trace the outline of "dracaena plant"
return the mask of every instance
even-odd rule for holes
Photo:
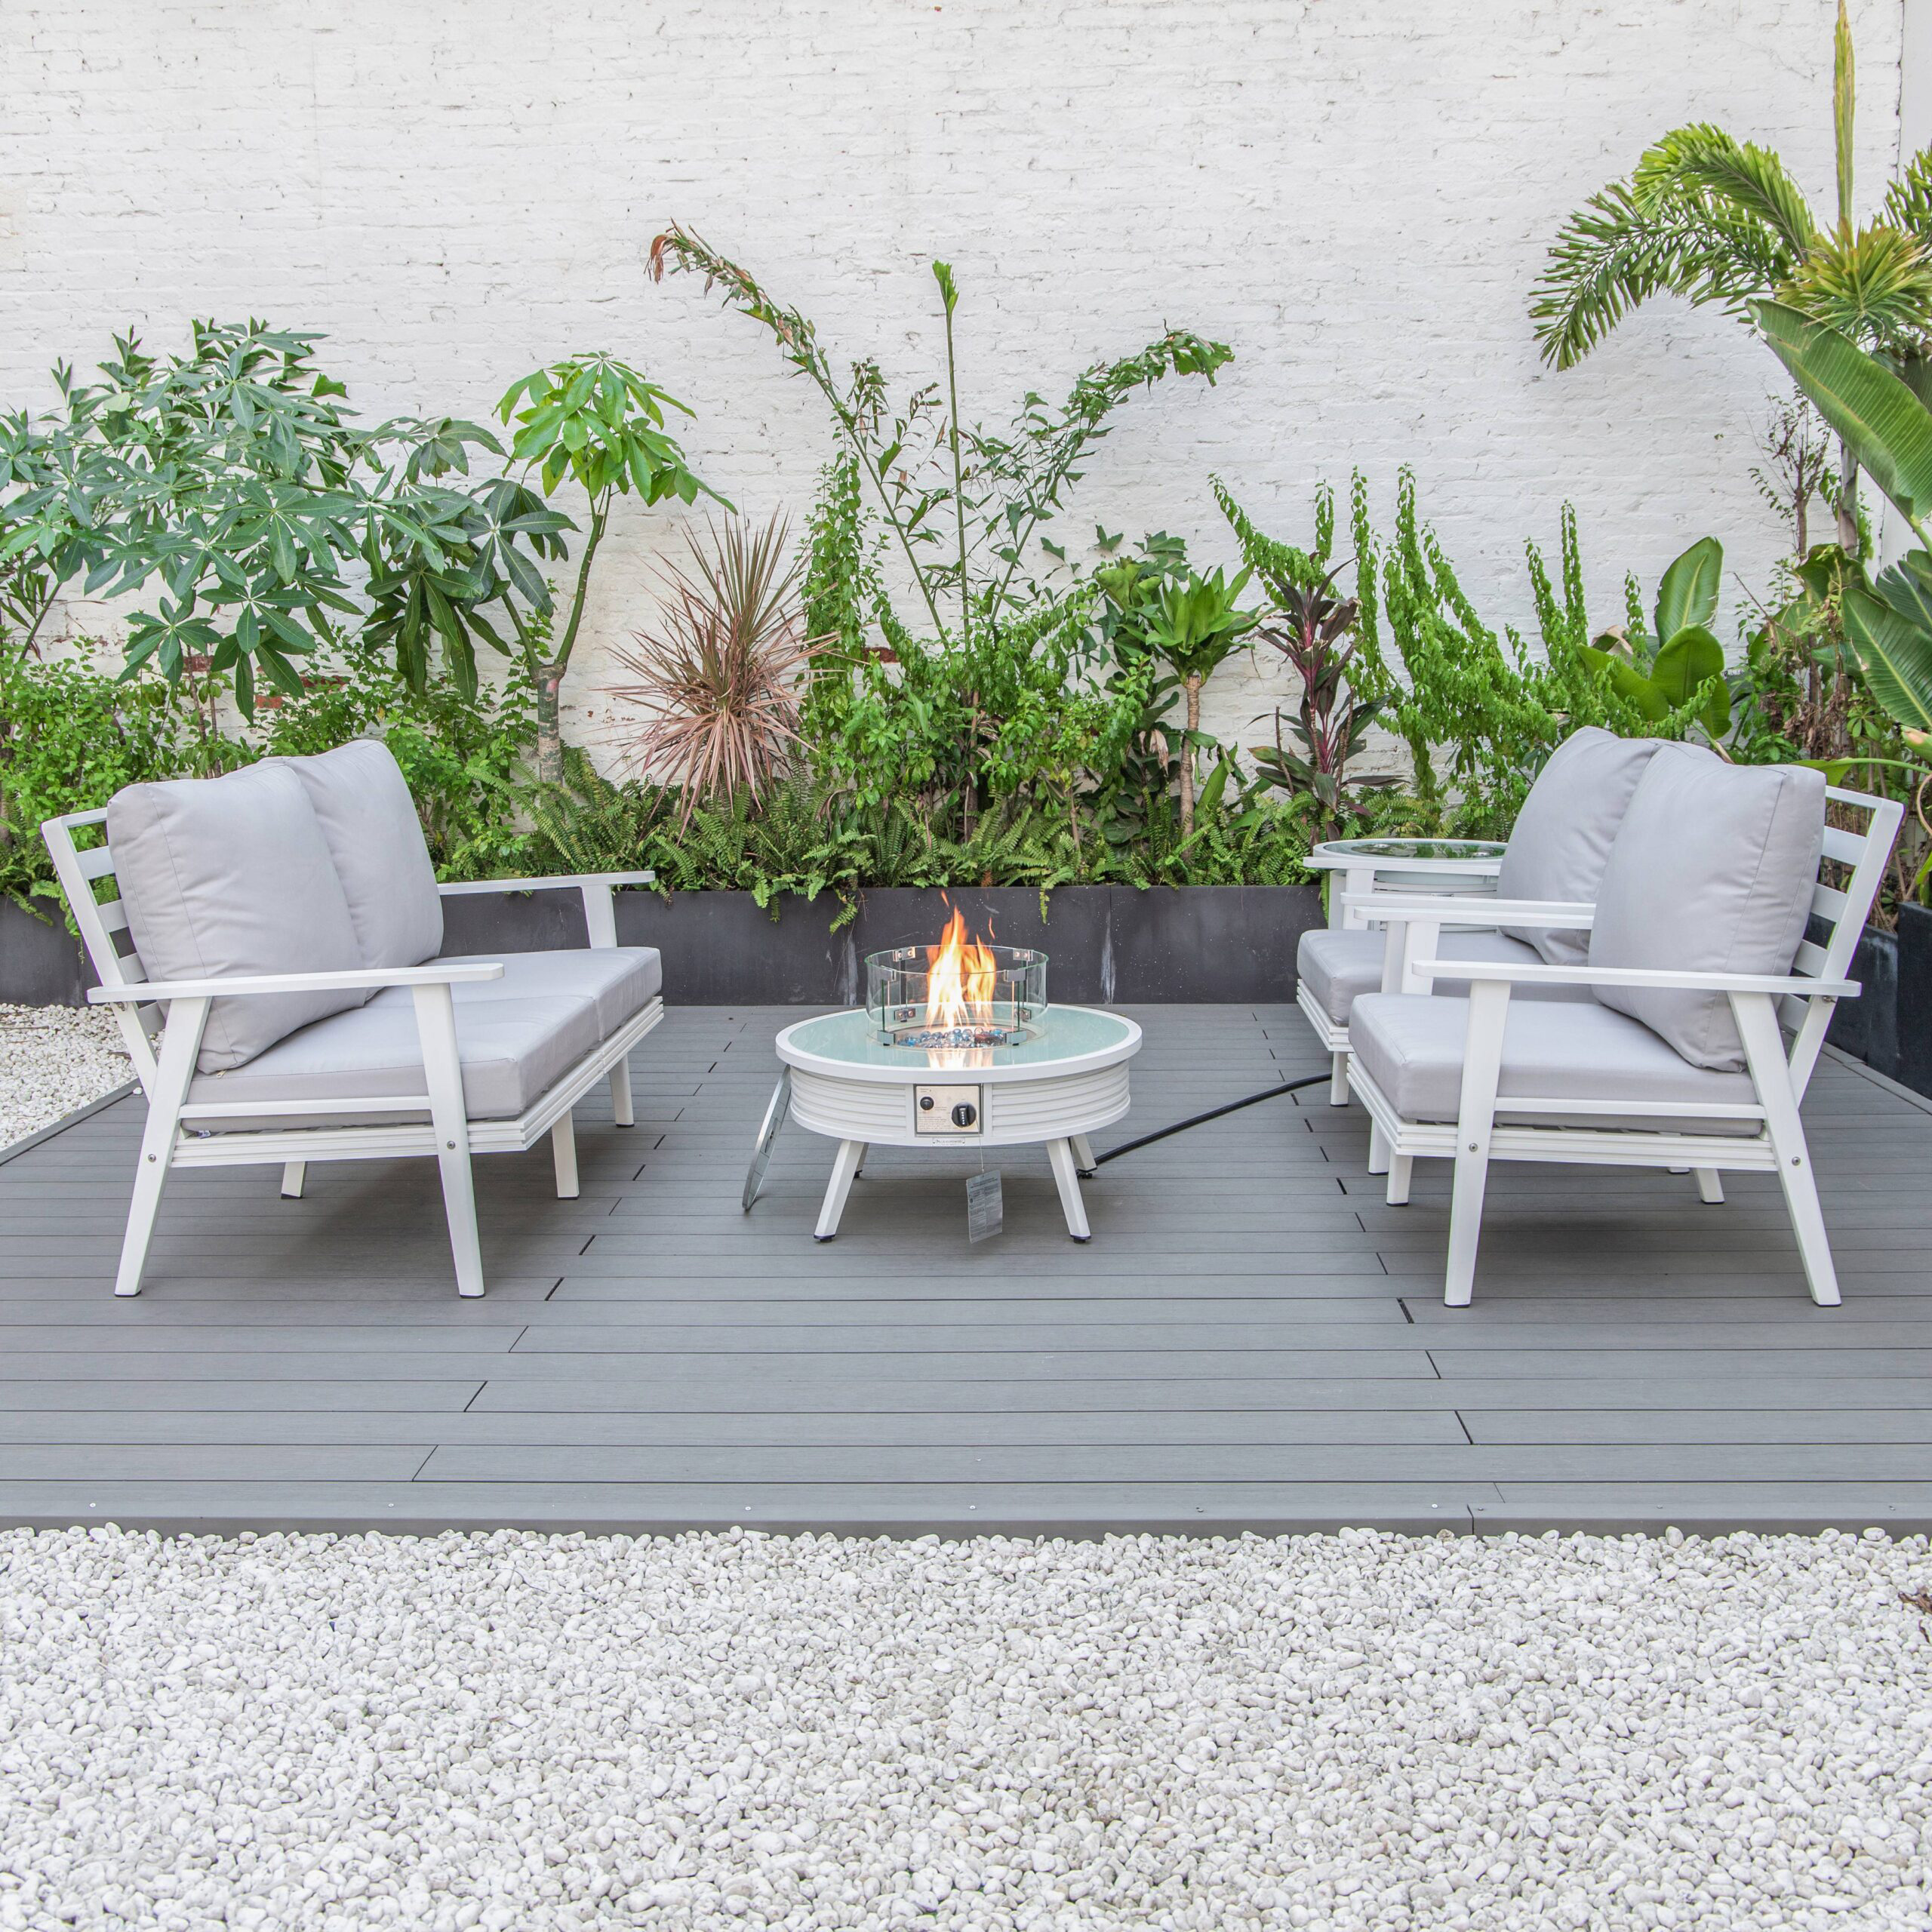
[[[633,764],[679,790],[682,825],[699,805],[743,791],[755,806],[761,803],[798,746],[799,681],[813,654],[797,592],[801,565],[787,560],[788,528],[777,515],[755,534],[735,521],[689,540],[689,565],[665,570],[666,595],[654,624],[614,656],[634,681],[613,685],[608,695],[620,706],[638,710],[643,721],[626,747]]]
[[[1351,773],[1350,765],[1363,749],[1388,684],[1379,658],[1364,646],[1358,627],[1358,601],[1337,590],[1337,579],[1352,560],[1331,562],[1335,523],[1334,494],[1324,484],[1317,491],[1315,509],[1315,540],[1312,551],[1277,541],[1261,533],[1218,477],[1212,487],[1266,599],[1268,607],[1254,635],[1280,652],[1300,686],[1296,712],[1272,712],[1272,743],[1250,748],[1258,774],[1271,786],[1314,800],[1321,837],[1335,836],[1352,817],[1363,792],[1386,789],[1394,780]]]
[[[189,353],[156,358],[128,335],[86,383],[57,367],[60,407],[43,419],[17,413],[0,424],[0,583],[22,652],[33,648],[62,590],[136,599],[126,638],[128,674],[151,665],[172,682],[197,673],[228,681],[247,715],[263,681],[293,697],[303,689],[298,660],[365,629],[420,681],[435,642],[466,660],[479,632],[475,613],[489,585],[481,563],[485,516],[467,475],[471,449],[503,453],[488,430],[460,420],[398,418],[364,429],[347,405],[346,387],[316,367],[314,334],[214,321],[195,323]],[[500,548],[528,538],[500,529]]]
[[[540,783],[554,786],[564,778],[559,695],[580,630],[593,565],[617,497],[634,493],[647,507],[673,499],[689,506],[702,494],[730,509],[728,503],[697,476],[666,426],[666,409],[690,417],[689,408],[623,362],[601,352],[574,356],[537,370],[511,386],[498,405],[500,419],[517,425],[509,457],[523,469],[522,489],[535,477],[547,497],[568,481],[582,493],[588,512],[570,601],[560,626],[543,620],[551,612],[550,595],[536,572],[516,574],[513,546],[506,556],[501,601],[537,697],[537,774]]]
[[[1853,136],[1855,87],[1852,40],[1841,0],[1835,29],[1832,102],[1836,192],[1835,220],[1820,220],[1777,155],[1704,122],[1668,133],[1641,156],[1632,174],[1593,195],[1560,232],[1531,306],[1545,359],[1561,369],[1580,361],[1639,303],[1666,292],[1720,306],[1747,321],[1755,300],[1770,297],[1887,357],[1923,388],[1928,381],[1924,347],[1932,329],[1932,149],[1915,155],[1887,190],[1876,218],[1858,226],[1854,212]],[[1850,555],[1858,552],[1855,454],[1845,442],[1835,497],[1839,544]]]

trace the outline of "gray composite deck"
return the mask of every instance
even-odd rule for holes
[[[1005,1152],[1006,1232],[978,1247],[966,1242],[962,1178],[978,1161],[954,1151],[876,1152],[832,1244],[810,1238],[832,1144],[789,1128],[752,1214],[738,1200],[749,1143],[774,1076],[771,1036],[792,1012],[695,1008],[674,1012],[635,1057],[638,1126],[622,1132],[594,1106],[580,1118],[583,1198],[555,1201],[546,1149],[479,1164],[488,1299],[458,1300],[429,1163],[312,1166],[308,1198],[285,1203],[269,1168],[176,1175],[141,1298],[117,1303],[109,1291],[141,1112],[122,1100],[0,1164],[0,1523],[96,1522],[198,1530],[515,1526],[635,1531],[734,1524],[864,1533],[1267,1531],[1370,1524],[1407,1530],[1932,1527],[1932,1279],[1926,1242],[1932,1115],[1848,1063],[1827,1058],[1805,1110],[1846,1292],[1842,1310],[1812,1308],[1770,1179],[1730,1176],[1727,1205],[1701,1207],[1687,1177],[1506,1166],[1494,1171],[1475,1306],[1451,1312],[1439,1302],[1447,1170],[1419,1164],[1414,1205],[1392,1210],[1366,1172],[1363,1115],[1313,1092],[1256,1107],[1106,1165],[1088,1186],[1094,1241],[1068,1241],[1042,1153]],[[1102,1146],[1320,1064],[1292,1008],[1145,1008],[1133,1115]]]

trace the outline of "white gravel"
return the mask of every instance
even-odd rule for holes
[[[112,1014],[98,1010],[0,1004],[0,1150],[49,1124],[67,1113],[98,1098],[131,1077],[132,1070]]]
[[[1366,1532],[1278,1540],[906,1543],[731,1534],[657,1540],[520,1534],[167,1540],[105,1527],[0,1534],[0,1927],[547,1928],[606,1927],[1354,1928],[1918,1927],[1931,1922],[1932,1621],[1900,1598],[1932,1584],[1925,1539],[1405,1539]]]

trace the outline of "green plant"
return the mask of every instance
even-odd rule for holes
[[[194,324],[189,354],[157,360],[125,336],[91,383],[56,368],[62,408],[43,423],[19,414],[0,422],[0,558],[21,651],[30,649],[59,590],[78,580],[88,594],[148,598],[128,620],[127,672],[152,663],[171,683],[205,669],[226,681],[248,717],[263,680],[291,697],[302,689],[294,660],[364,626],[424,658],[432,629],[457,652],[469,648],[481,581],[474,572],[478,511],[471,494],[440,479],[466,472],[470,446],[500,451],[488,430],[457,420],[395,419],[365,430],[355,424],[344,386],[315,368],[314,334],[210,321]]]
[[[1714,739],[1726,731],[1730,722],[1730,697],[1724,684],[1725,658],[1724,648],[1709,627],[1716,614],[1722,575],[1722,548],[1715,537],[1705,537],[1685,550],[1666,568],[1659,584],[1651,625],[1647,629],[1634,577],[1627,583],[1627,622],[1602,634],[1583,651],[1586,661],[1604,672],[1612,688],[1651,723],[1662,722],[1687,707],[1697,706],[1697,719]]]
[[[646,720],[629,748],[632,761],[680,789],[682,822],[700,802],[744,789],[755,806],[798,744],[797,681],[813,657],[795,595],[800,567],[785,562],[789,533],[777,515],[754,535],[736,521],[690,543],[691,569],[666,571],[669,595],[652,631],[637,633],[634,648],[617,651],[615,659],[637,681],[609,688],[612,701],[639,708]]]
[[[536,696],[537,778],[540,784],[558,784],[563,777],[558,697],[580,631],[593,564],[617,496],[635,492],[646,506],[675,498],[688,506],[702,493],[731,508],[690,469],[680,445],[665,430],[666,407],[690,416],[688,407],[607,353],[578,355],[533,371],[511,386],[498,405],[500,420],[517,424],[510,459],[540,478],[546,497],[568,478],[582,491],[588,503],[588,520],[561,638],[531,624],[506,581],[500,598],[511,619],[515,644]],[[530,611],[547,616],[550,599],[525,580],[513,583]]]
[[[1300,685],[1296,716],[1287,719],[1278,706],[1272,713],[1272,743],[1249,749],[1264,781],[1291,795],[1306,793],[1315,801],[1322,837],[1335,837],[1358,817],[1363,794],[1392,785],[1393,778],[1352,776],[1348,767],[1361,750],[1378,712],[1389,682],[1380,662],[1360,653],[1356,599],[1337,595],[1335,583],[1346,563],[1331,563],[1335,519],[1333,492],[1324,485],[1318,488],[1315,508],[1315,541],[1312,552],[1278,542],[1260,532],[1218,478],[1213,482],[1217,500],[1241,544],[1244,559],[1266,593],[1269,608],[1255,635],[1281,652]],[[1284,729],[1301,747],[1291,752],[1284,741]]]
[[[1891,357],[1923,384],[1924,346],[1932,322],[1932,149],[1920,152],[1887,190],[1881,217],[1860,229],[1854,226],[1852,140],[1855,88],[1852,42],[1842,0],[1835,26],[1832,106],[1836,165],[1836,222],[1820,223],[1777,155],[1703,123],[1669,133],[1643,155],[1630,179],[1607,186],[1572,217],[1559,235],[1531,306],[1545,359],[1562,368],[1580,361],[1632,307],[1657,294],[1672,292],[1749,319],[1759,298],[1767,297]],[[1850,554],[1858,552],[1855,452],[1845,443],[1836,494],[1839,544]]]
[[[229,739],[206,740],[192,709],[169,688],[152,681],[134,686],[95,669],[86,657],[45,663],[19,657],[0,666],[0,893],[31,909],[34,899],[60,903],[39,825],[48,817],[100,808],[124,785],[232,768],[255,755],[249,748]]]
[[[1057,411],[1029,390],[1008,431],[995,435],[959,416],[953,336],[958,288],[947,263],[931,265],[941,300],[946,346],[946,408],[937,383],[921,387],[894,410],[876,360],[855,361],[849,383],[839,380],[811,321],[771,296],[745,269],[676,224],[651,243],[650,272],[699,273],[732,306],[770,330],[786,361],[815,385],[831,411],[858,484],[866,488],[919,598],[933,634],[969,643],[976,629],[998,626],[1040,595],[1040,586],[1026,575],[1030,546],[1082,474],[1078,466],[1093,444],[1107,433],[1107,417],[1131,394],[1171,375],[1214,376],[1233,352],[1184,331],[1171,331],[1138,354],[1084,371]],[[900,623],[887,618],[887,643],[903,655]],[[958,612],[951,625],[941,614],[948,606]]]

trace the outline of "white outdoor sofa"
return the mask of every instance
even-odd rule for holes
[[[313,758],[269,759],[221,777],[130,786],[102,810],[48,820],[42,830],[101,985],[89,997],[115,1008],[149,1106],[115,1293],[137,1294],[163,1188],[171,1169],[269,1163],[282,1168],[282,1194],[300,1196],[308,1161],[433,1155],[439,1163],[459,1293],[485,1293],[471,1170],[472,1154],[523,1151],[549,1135],[559,1198],[578,1192],[572,1109],[592,1087],[608,1079],[617,1124],[632,1124],[628,1055],[663,1017],[659,953],[616,945],[614,891],[651,880],[648,872],[438,886],[406,783],[385,746],[364,740]],[[445,895],[564,887],[581,890],[589,947],[485,957],[441,957]],[[111,877],[118,897],[100,901],[95,887]],[[105,827],[105,844],[82,845],[94,827]]]
[[[1813,1300],[1835,1306],[1841,1298],[1798,1110],[1837,1001],[1860,991],[1846,976],[1903,817],[1900,804],[1827,786],[1821,773],[1798,766],[1738,767],[1687,746],[1654,747],[1629,793],[1589,904],[1497,898],[1483,910],[1527,955],[1512,956],[1490,935],[1449,930],[1469,917],[1467,900],[1383,893],[1351,903],[1347,909],[1383,927],[1383,990],[1355,995],[1349,1014],[1349,1084],[1368,1109],[1392,1204],[1407,1201],[1414,1159],[1454,1162],[1444,1300],[1453,1306],[1470,1302],[1488,1164],[1495,1159],[1657,1167],[1694,1173],[1704,1201],[1721,1202],[1721,1169],[1775,1171],[1783,1187]],[[1827,801],[1864,820],[1857,830],[1826,825]],[[1820,877],[1827,863],[1849,869],[1842,888]],[[1829,930],[1822,946],[1804,936],[1813,918]]]

